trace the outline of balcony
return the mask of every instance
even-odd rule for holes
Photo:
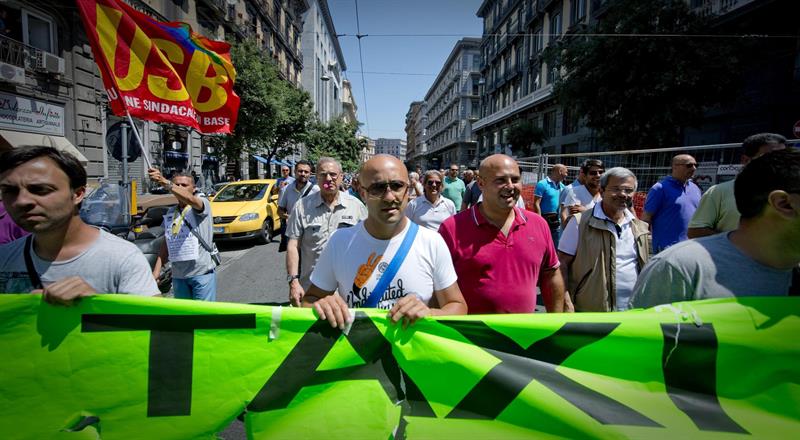
[[[699,6],[693,9],[701,16],[723,15],[750,3],[752,3],[756,0],[705,0],[702,5]]]
[[[23,68],[31,71],[44,69],[44,51],[34,47],[26,45],[22,42],[0,35],[0,62]]]
[[[473,123],[472,128],[473,132],[502,120],[543,101],[551,96],[553,89],[552,85],[548,85],[527,95],[519,100],[504,108]]]

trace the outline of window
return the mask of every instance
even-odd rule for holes
[[[545,133],[548,137],[552,137],[556,135],[556,111],[552,110],[545,113],[543,117],[543,129]]]
[[[562,32],[562,18],[560,12],[553,12],[550,16],[549,27],[549,31],[548,42],[552,42],[560,36]]]
[[[531,56],[536,56],[542,51],[543,47],[543,31],[542,27],[539,27],[534,30],[532,39],[531,48]]]
[[[562,126],[564,135],[572,134],[578,131],[579,119],[578,115],[574,108],[568,107],[564,107],[563,111]]]
[[[24,9],[14,9],[4,4],[0,8],[0,12],[4,13],[3,22],[4,28],[1,33],[7,37],[24,43],[41,50],[53,53],[57,52],[56,45],[56,28],[53,22],[49,17]]]
[[[574,25],[580,22],[585,18],[586,14],[586,0],[571,0],[570,8],[571,12],[571,25]]]

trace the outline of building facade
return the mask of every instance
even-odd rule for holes
[[[413,161],[419,154],[416,148],[417,144],[416,135],[417,137],[417,132],[416,128],[424,101],[415,101],[410,104],[408,112],[406,113],[405,128],[407,147],[406,156],[407,166],[413,169]]]
[[[374,154],[388,154],[396,157],[402,161],[406,161],[406,155],[407,145],[406,140],[390,138],[377,138],[375,141]]]
[[[357,112],[357,106],[353,97],[351,84],[349,80],[342,80],[342,117],[345,122],[350,123],[358,123]]]
[[[558,103],[553,96],[553,86],[561,73],[547,66],[542,57],[544,49],[558,39],[580,30],[582,26],[603,18],[608,5],[608,0],[484,0],[476,13],[484,23],[482,43],[480,119],[471,125],[477,138],[479,157],[498,152],[513,153],[509,138],[514,127],[521,124],[531,124],[541,128],[547,138],[538,151],[551,154],[571,153],[606,150],[607,146],[600,144],[593,131],[585,126],[585,119],[566,103]],[[741,142],[747,135],[765,131],[776,132],[794,138],[791,128],[795,121],[800,120],[800,108],[796,104],[800,98],[800,50],[792,39],[763,42],[764,50],[753,51],[759,59],[748,60],[744,64],[749,71],[741,72],[744,85],[741,98],[731,108],[710,110],[699,127],[683,127],[683,145],[697,145]],[[714,16],[714,25],[723,29],[720,33],[734,35],[761,34],[796,35],[800,27],[794,17],[800,10],[798,3],[786,0],[686,0],[695,13]]]
[[[456,43],[433,84],[425,95],[427,143],[426,161],[435,169],[454,163],[477,166],[476,142],[471,124],[479,118],[480,45],[482,40],[478,38],[464,38]]]
[[[343,76],[346,66],[330,13],[327,0],[308,0],[310,6],[303,16],[302,53],[305,69],[303,77],[302,86],[311,96],[315,111],[322,122],[327,122],[340,116],[343,110],[342,102]]]
[[[103,178],[121,180],[122,162],[114,158],[112,149],[106,144],[106,133],[122,119],[112,114],[107,104],[107,97],[84,28],[73,0],[45,0],[38,2],[7,0],[0,5],[4,28],[0,36],[0,99],[3,103],[0,121],[0,150],[33,143],[45,143],[76,153],[85,164],[91,183]],[[175,2],[168,0],[125,0],[134,8],[160,21],[180,21],[189,23],[195,32],[216,40],[254,38],[263,46],[265,54],[275,60],[283,78],[299,86],[303,67],[301,51],[301,15],[308,7],[306,0],[206,0]],[[211,136],[204,136],[186,127],[135,120],[145,147],[156,165],[168,174],[175,171],[194,171],[214,182],[224,172],[208,140]],[[246,159],[232,165],[230,173],[240,177],[255,177],[263,170]],[[128,164],[130,178],[146,182],[146,171],[140,158]],[[31,119],[32,114],[47,115],[47,120]],[[140,191],[148,189],[139,184]]]

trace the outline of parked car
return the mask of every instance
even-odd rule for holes
[[[208,194],[208,197],[212,197],[216,195],[220,190],[230,183],[231,182],[222,182],[220,183],[214,184]]]
[[[261,179],[257,180],[248,180],[230,183],[222,188],[211,200],[211,207],[213,219],[214,240],[235,240],[256,239],[262,243],[270,243],[281,226],[277,205],[278,197],[278,188],[274,179]]]

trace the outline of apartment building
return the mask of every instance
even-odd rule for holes
[[[553,154],[582,152],[606,149],[585,125],[581,115],[566,103],[558,103],[553,96],[553,86],[561,72],[547,66],[542,57],[544,49],[559,38],[580,30],[581,26],[603,18],[608,5],[608,0],[484,0],[476,14],[483,19],[482,58],[480,65],[480,118],[471,125],[477,140],[479,156],[500,152],[511,153],[509,135],[514,125],[526,123],[540,127],[548,137],[539,151]],[[800,61],[800,50],[793,39],[764,39],[759,42],[765,49],[754,51],[757,59],[747,60],[745,72],[731,72],[741,74],[744,84],[741,97],[730,108],[709,110],[700,127],[683,127],[683,145],[693,145],[740,142],[749,134],[765,131],[777,132],[793,138],[791,127],[800,117],[800,108],[796,104],[800,98],[800,71],[796,67]],[[714,16],[713,25],[721,29],[721,34],[740,35],[766,34],[779,35],[796,35],[800,29],[796,18],[800,3],[789,0],[686,0],[695,13]]]
[[[481,38],[464,38],[457,42],[425,97],[426,109],[425,116],[427,120],[425,127],[427,134],[426,140],[427,146],[426,159],[431,166],[437,168],[454,163],[477,166],[476,141],[471,124],[479,118],[479,106],[480,52]]]
[[[343,111],[343,72],[347,69],[330,12],[327,0],[308,0],[310,8],[303,14],[302,54],[306,71],[302,81],[302,86],[311,96],[314,107],[321,121],[326,122],[339,117]]]
[[[406,160],[407,145],[406,140],[390,138],[377,138],[374,142],[374,154],[388,154],[396,157],[402,161]]]
[[[357,105],[353,96],[351,82],[348,80],[342,80],[342,116],[345,122],[350,123],[358,123],[357,112]]]
[[[108,107],[106,94],[82,23],[73,0],[43,0],[39,2],[8,0],[0,3],[0,12],[4,28],[0,30],[0,145],[0,151],[26,144],[48,144],[72,152],[84,162],[91,182],[105,177],[116,181],[121,178],[121,162],[113,158],[106,142],[106,134],[121,118],[113,115]],[[301,15],[309,6],[307,0],[201,0],[189,2],[174,2],[170,0],[125,0],[134,8],[160,21],[180,21],[189,23],[195,31],[215,40],[254,38],[263,46],[265,54],[273,58],[280,68],[281,76],[296,85],[300,84],[303,67],[300,40],[302,26]],[[185,127],[136,120],[143,142],[156,164],[167,173],[178,170],[195,171],[213,180],[221,175],[220,163],[206,137]],[[230,173],[241,176],[256,176],[261,171],[258,165],[245,160],[233,165]],[[144,166],[140,158],[130,164],[130,177],[141,182],[146,181]]]

